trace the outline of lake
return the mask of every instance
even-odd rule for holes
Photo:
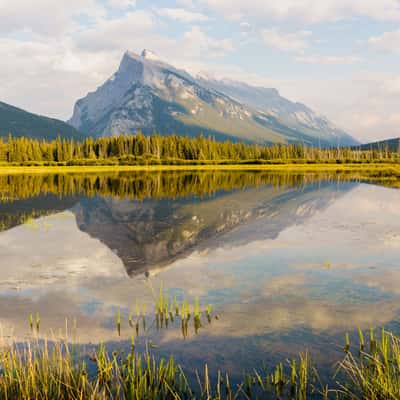
[[[129,315],[146,314],[146,327],[141,324],[136,342],[140,349],[149,348],[158,358],[172,355],[191,371],[208,363],[211,372],[226,370],[238,377],[243,371],[270,365],[307,350],[327,372],[341,356],[345,333],[357,334],[357,330],[384,326],[398,332],[400,311],[400,190],[361,180],[350,174],[310,174],[227,171],[188,172],[39,175],[0,175],[0,319],[2,335],[23,340],[32,336],[28,316],[40,314],[39,337],[57,337],[66,331],[88,349],[104,341],[117,350],[129,346],[132,335],[136,335],[136,322],[129,324]],[[192,323],[184,336],[179,322],[170,320],[167,328],[158,326],[152,315],[154,305],[153,294],[159,292],[160,286],[169,298],[193,304],[198,299],[202,311],[209,303],[212,307],[212,319],[204,320],[196,333]],[[121,333],[116,330],[116,317],[121,312]]]

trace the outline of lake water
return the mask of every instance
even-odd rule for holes
[[[383,326],[398,331],[400,310],[400,191],[358,180],[350,176],[286,174],[259,172],[210,172],[129,173],[93,175],[36,175],[0,176],[0,319],[2,335],[22,339],[32,336],[28,315],[40,313],[41,322],[39,336],[57,336],[66,329],[89,347],[104,341],[116,348],[127,347],[136,330],[127,323],[129,315],[146,306],[146,329],[141,326],[137,345],[142,348],[151,341],[153,354],[167,358],[171,353],[188,369],[200,368],[206,361],[212,372],[222,368],[237,375],[246,370],[271,365],[308,349],[314,359],[328,370],[340,356],[345,332]],[[212,322],[203,321],[197,334],[190,324],[187,337],[183,338],[180,324],[170,322],[168,329],[158,329],[152,318],[152,287],[157,293],[161,285],[170,297],[193,304],[197,297],[202,308],[212,304]],[[119,309],[122,316],[121,333],[117,332],[115,322]]]

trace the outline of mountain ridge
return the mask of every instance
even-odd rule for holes
[[[124,54],[118,70],[106,81],[94,91],[76,102],[72,116],[68,123],[84,133],[95,136],[107,136],[122,133],[135,133],[139,130],[149,135],[155,130],[163,134],[177,133],[181,135],[196,136],[202,133],[212,135],[218,140],[226,140],[252,142],[262,144],[279,143],[301,143],[326,147],[341,145],[355,145],[359,143],[345,132],[337,128],[324,117],[319,116],[306,106],[300,103],[294,103],[280,96],[276,89],[258,88],[239,82],[229,84],[225,81],[207,80],[203,77],[196,77],[161,60],[153,53],[144,49],[141,55],[128,51]]]
[[[375,150],[384,151],[387,149],[390,151],[400,151],[400,137],[396,138],[386,139],[384,140],[371,142],[359,145],[360,146],[355,146],[354,149],[367,150]]]
[[[0,101],[0,137],[6,138],[10,134],[14,137],[25,137],[50,140],[55,139],[59,135],[68,138],[83,138],[82,134],[72,126],[60,120],[32,113],[14,106]]]
[[[10,134],[14,137],[25,137],[50,140],[55,139],[59,135],[68,138],[80,138],[84,137],[74,128],[68,124],[60,120],[36,114],[30,112],[6,103],[0,101],[0,137],[6,138]]]

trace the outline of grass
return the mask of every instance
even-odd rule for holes
[[[143,354],[136,352],[134,335],[132,337],[130,351],[108,351],[105,345],[100,345],[96,351],[88,352],[64,339],[41,342],[33,339],[24,343],[3,343],[0,347],[0,399],[34,399],[80,400],[121,399],[191,399],[218,400],[251,399],[256,398],[302,400],[313,398],[320,399],[381,400],[400,399],[400,338],[382,329],[378,338],[372,329],[367,341],[361,331],[358,345],[351,345],[349,336],[346,334],[343,359],[337,363],[337,370],[333,379],[335,383],[330,387],[322,382],[317,369],[313,364],[307,353],[300,354],[297,358],[278,363],[274,368],[260,370],[256,367],[251,373],[244,373],[241,381],[233,384],[228,374],[220,371],[214,376],[210,376],[207,364],[191,378],[172,356],[168,359],[157,359],[152,352],[151,343]]]
[[[138,353],[135,346],[136,337],[140,334],[138,324],[146,320],[146,310],[136,302],[136,324],[133,313],[129,314],[129,325],[136,328],[136,336],[132,333],[130,350],[111,351],[103,344],[89,351],[68,338],[54,338],[50,341],[39,339],[40,314],[29,315],[29,324],[32,331],[32,338],[22,343],[11,343],[7,340],[0,344],[0,398],[13,400],[48,399],[66,400],[145,399],[181,399],[228,400],[261,398],[281,400],[332,399],[373,400],[400,399],[400,338],[382,329],[379,336],[371,328],[369,335],[359,330],[358,340],[352,343],[350,334],[344,335],[343,358],[336,363],[336,371],[329,385],[322,382],[318,370],[306,352],[291,360],[286,360],[265,370],[255,367],[253,371],[244,374],[240,382],[233,383],[229,375],[221,370],[211,377],[207,363],[200,371],[184,370],[172,357],[168,359],[157,359],[153,353],[154,345],[148,340],[144,352]],[[167,325],[181,321],[183,337],[187,337],[188,321],[192,321],[196,335],[202,324],[204,315],[210,324],[213,317],[211,304],[202,308],[197,298],[192,305],[183,300],[179,304],[162,286],[156,291],[151,287],[154,303],[154,317],[157,329],[169,329]],[[120,333],[124,318],[118,309],[116,320],[116,330]],[[147,333],[144,323],[142,333]]]
[[[234,383],[228,374],[220,370],[211,377],[207,363],[198,371],[185,370],[173,358],[159,359],[153,354],[154,345],[149,340],[143,353],[136,352],[134,333],[131,338],[131,346],[127,350],[111,351],[103,344],[90,351],[68,338],[54,338],[50,341],[39,339],[40,316],[31,314],[29,318],[32,338],[22,343],[0,342],[0,398],[14,400],[47,399],[67,400],[144,399],[184,399],[225,400],[247,399],[304,400],[309,399],[400,400],[400,338],[382,329],[379,336],[371,329],[368,335],[359,330],[358,339],[352,343],[350,334],[344,335],[343,358],[336,363],[336,371],[328,384],[322,382],[318,370],[306,352],[293,359],[283,361],[272,367],[260,369],[256,366],[253,371],[244,373],[241,380]],[[153,291],[154,306],[154,317],[157,322],[157,329],[168,329],[168,324],[180,320],[183,327],[191,320],[197,333],[196,325],[201,326],[203,315],[211,322],[211,304],[202,309],[197,298],[191,306],[184,300],[179,304],[161,287],[159,291]],[[136,313],[137,323],[145,319],[146,311],[136,301]],[[116,320],[116,327],[119,333],[125,320],[118,310]],[[134,328],[133,316],[133,312],[129,316],[129,324]],[[136,336],[140,335],[137,328]]]
[[[85,173],[108,172],[150,171],[184,171],[223,170],[229,171],[233,170],[254,171],[297,171],[301,172],[330,171],[361,171],[384,172],[388,174],[395,174],[400,175],[400,164],[396,163],[365,163],[361,164],[357,163],[339,164],[320,163],[314,164],[294,164],[242,164],[220,165],[154,165],[132,166],[120,166],[116,165],[104,166],[32,166],[28,167],[24,166],[16,166],[0,165],[0,174],[32,174],[55,173]]]
[[[341,392],[345,398],[352,399],[386,400],[393,399],[400,399],[400,338],[382,328],[380,338],[376,337],[373,330],[371,329],[368,342],[369,346],[368,350],[365,349],[365,341],[363,333],[360,330],[359,350],[351,352],[349,348],[350,342],[349,340],[345,347],[346,353],[344,360],[339,363],[339,371],[341,372],[343,381],[339,383]]]
[[[273,398],[290,398],[302,400],[307,399],[309,394],[316,392],[310,380],[313,373],[307,356],[292,361],[288,366],[288,374],[282,363],[268,373],[255,372],[244,376],[242,383],[231,385],[229,375],[219,372],[216,377],[210,377],[207,364],[203,370],[196,373],[196,378],[191,380],[186,376],[185,372],[172,357],[167,360],[158,360],[148,351],[144,354],[137,354],[133,348],[126,354],[114,352],[110,353],[103,344],[95,353],[85,358],[76,353],[68,342],[59,341],[50,343],[26,343],[20,346],[12,345],[2,349],[0,353],[0,361],[2,368],[0,379],[0,399],[55,399],[59,400],[114,399],[223,399],[251,398],[255,395]]]

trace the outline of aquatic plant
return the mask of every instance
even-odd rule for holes
[[[270,395],[274,398],[290,398],[302,400],[315,391],[309,381],[312,372],[309,368],[309,358],[300,359],[298,369],[295,360],[291,364],[291,376],[285,374],[283,363],[279,364],[273,372],[246,374],[240,384],[232,385],[228,374],[218,372],[216,380],[210,375],[206,364],[204,370],[196,373],[196,379],[189,379],[182,367],[177,365],[173,357],[157,360],[149,349],[143,354],[136,354],[133,336],[131,350],[127,355],[120,352],[108,352],[105,346],[101,345],[97,351],[88,354],[82,353],[77,357],[73,355],[70,344],[65,341],[43,342],[30,342],[3,346],[0,351],[0,362],[3,370],[0,376],[0,399],[55,399],[59,400],[114,399],[224,399],[250,398],[255,395],[264,397]]]
[[[364,335],[360,330],[359,352],[355,354],[351,351],[347,352],[345,357],[339,364],[339,372],[343,374],[342,381],[339,381],[341,392],[346,398],[353,399],[367,399],[371,400],[400,399],[400,338],[382,328],[380,338],[376,337],[373,329],[370,330],[369,337],[369,349],[365,350],[365,342]]]
[[[294,359],[283,361],[274,366],[261,369],[257,367],[251,372],[244,373],[241,381],[233,381],[228,373],[220,370],[212,376],[206,363],[201,371],[191,371],[180,366],[172,356],[168,359],[158,358],[156,350],[159,346],[150,340],[146,341],[145,351],[139,353],[136,348],[136,337],[139,333],[139,320],[146,320],[144,309],[136,301],[136,322],[131,311],[128,318],[129,325],[137,331],[130,335],[130,350],[111,351],[103,344],[94,349],[88,349],[76,342],[76,320],[73,325],[74,333],[72,342],[68,337],[67,328],[65,338],[39,339],[40,315],[29,314],[29,324],[33,337],[22,344],[5,340],[0,343],[0,399],[66,399],[78,400],[133,399],[189,399],[226,400],[262,398],[279,400],[334,399],[369,400],[400,399],[400,338],[382,328],[379,336],[372,328],[368,334],[358,329],[358,343],[352,343],[353,335],[345,334],[343,359],[337,363],[337,370],[329,385],[323,382],[307,351]],[[201,327],[203,313],[211,320],[211,304],[203,312],[199,300],[195,299],[192,308],[185,299],[179,304],[175,296],[171,302],[169,293],[161,287],[155,296],[154,318],[158,323],[157,329],[169,329],[169,324],[180,320],[183,336],[187,338],[189,321],[193,321],[195,332]],[[123,312],[117,310],[116,325],[119,336],[124,319]]]

